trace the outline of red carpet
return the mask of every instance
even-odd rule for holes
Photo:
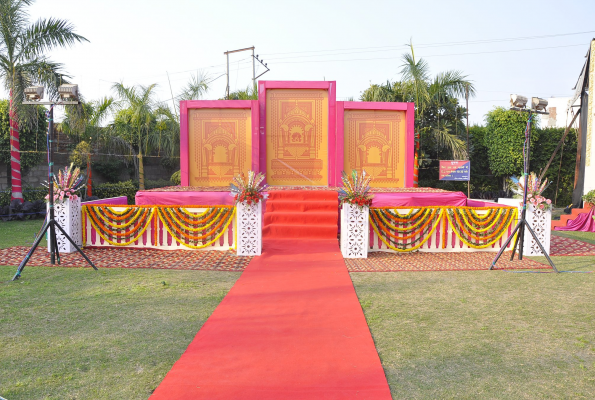
[[[333,233],[324,227],[331,221],[322,218],[319,224],[304,224],[295,216],[282,215],[303,206],[305,213],[325,211],[302,204],[312,200],[304,198],[294,207],[289,207],[284,197],[273,196],[267,203],[268,222],[263,255],[253,259],[237,282],[204,325],[188,348],[149,399],[165,399],[391,399],[390,391],[370,333],[339,249],[335,230],[333,239],[317,239],[327,233],[331,238]],[[302,240],[274,238],[278,234],[283,237],[302,236]],[[337,196],[334,192],[335,208]]]

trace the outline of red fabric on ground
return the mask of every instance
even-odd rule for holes
[[[198,333],[185,352],[152,395],[150,400],[204,399],[391,399],[390,391],[370,333],[336,240],[297,241],[266,239],[263,256],[254,258],[237,282]]]
[[[264,242],[263,255],[253,258],[240,278],[203,326],[187,349],[152,395],[150,400],[204,399],[391,399],[390,391],[369,330],[335,237],[331,239],[276,239],[271,235],[288,233],[278,229],[269,230]],[[301,228],[304,235],[319,236],[320,225],[309,224]],[[285,196],[272,196],[267,205],[274,202]]]

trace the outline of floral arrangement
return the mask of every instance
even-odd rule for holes
[[[236,176],[230,185],[230,195],[234,197],[236,203],[239,202],[246,203],[249,205],[256,204],[268,196],[262,192],[269,186],[266,184],[260,185],[266,176],[262,172],[257,174],[253,171],[249,171],[247,179],[243,173]]]
[[[533,171],[528,177],[527,182],[527,203],[534,206],[536,209],[547,210],[551,209],[552,205],[551,200],[546,198],[541,195],[549,185],[547,178],[542,182]],[[517,179],[513,177],[512,179],[515,184],[512,188],[514,193],[522,197],[524,192],[524,179]]]
[[[339,189],[339,200],[343,203],[349,203],[353,205],[356,205],[361,208],[364,206],[371,206],[373,197],[374,196],[369,194],[370,184],[372,177],[363,170],[360,175],[356,170],[352,170],[351,176],[342,171],[343,188]]]
[[[73,200],[78,200],[77,192],[85,187],[85,177],[80,171],[79,166],[73,169],[73,165],[71,162],[70,166],[58,171],[58,176],[54,175],[53,189],[54,195],[54,202],[63,202],[64,200],[69,198]],[[43,185],[49,189],[49,183],[46,181]],[[49,194],[45,196],[46,201],[49,201]]]

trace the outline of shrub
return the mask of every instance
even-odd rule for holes
[[[93,188],[93,194],[101,199],[106,198],[122,196],[126,196],[128,199],[128,204],[134,204],[135,198],[136,193],[138,189],[136,185],[132,181],[127,181],[112,183],[106,183],[95,185]]]

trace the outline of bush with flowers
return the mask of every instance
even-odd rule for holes
[[[552,209],[552,203],[550,199],[547,199],[541,195],[549,185],[547,178],[542,182],[533,171],[528,177],[527,184],[527,204],[532,205],[534,208],[546,211]],[[513,179],[515,184],[512,188],[514,193],[522,197],[524,192],[524,179],[521,178],[517,180]]]
[[[243,173],[236,176],[230,185],[230,195],[234,197],[235,202],[247,203],[249,205],[256,204],[268,196],[262,192],[269,186],[266,184],[260,185],[266,176],[262,172],[257,174],[253,171],[249,171],[247,179]]]
[[[372,177],[363,170],[360,175],[356,170],[352,170],[351,176],[350,176],[342,170],[342,181],[344,186],[339,191],[339,200],[343,203],[347,203],[358,206],[360,208],[367,206],[371,206],[373,197],[374,196],[369,194],[370,184]]]
[[[58,176],[54,175],[53,184],[54,202],[62,202],[67,199],[77,200],[78,196],[76,193],[85,187],[85,177],[80,171],[80,167],[73,168],[73,164],[71,162],[70,166],[58,171]],[[49,189],[49,184],[47,181],[42,185]],[[49,194],[45,196],[45,200],[49,202]]]

